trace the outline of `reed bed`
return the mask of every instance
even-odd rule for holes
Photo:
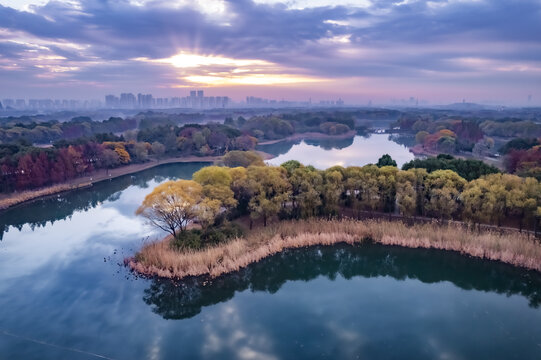
[[[401,222],[390,222],[383,220],[375,220],[361,221],[348,219],[342,220],[331,220],[314,219],[302,221],[283,221],[264,228],[260,227],[249,232],[245,237],[232,240],[227,243],[197,251],[177,251],[170,247],[170,238],[146,244],[135,257],[126,260],[129,267],[138,273],[149,276],[179,279],[190,276],[206,276],[215,277],[238,270],[284,250],[319,245],[332,245],[340,243],[355,244],[368,240],[385,245],[394,245],[415,248],[430,248],[455,251],[478,258],[501,261],[516,266],[541,271],[541,244],[519,233],[511,234],[501,234],[495,231],[480,232],[450,225],[428,224],[419,224],[408,226]]]
[[[42,197],[53,195],[58,193],[75,189],[85,187],[90,185],[90,183],[85,183],[77,185],[67,184],[60,184],[47,187],[35,190],[23,191],[24,192],[14,193],[0,199],[0,210],[6,209],[13,206],[32,200]]]

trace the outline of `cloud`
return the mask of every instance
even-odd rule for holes
[[[55,84],[91,84],[92,89],[124,88],[128,86],[172,89],[197,83],[212,86],[228,86],[321,83],[308,86],[335,93],[340,84],[355,82],[376,85],[393,80],[405,87],[421,83],[433,91],[441,89],[451,74],[458,92],[457,79],[468,80],[475,76],[481,89],[489,82],[526,91],[541,79],[538,69],[541,65],[541,4],[535,0],[519,0],[512,3],[502,0],[464,0],[346,1],[287,1],[215,0],[203,2],[192,0],[171,1],[157,0],[71,0],[32,4],[28,2],[18,9],[0,5],[0,76],[7,81],[15,81],[20,77],[19,87],[30,86],[31,79],[46,87]],[[459,59],[484,59],[489,66],[475,66]]]

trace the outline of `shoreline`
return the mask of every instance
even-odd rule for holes
[[[502,171],[506,170],[505,169],[502,158],[495,158],[484,156],[482,158],[474,156],[473,154],[463,153],[456,154],[449,154],[458,159],[467,160],[477,160],[496,167]],[[416,157],[436,157],[441,154],[444,154],[437,151],[429,150],[425,149],[418,145],[416,145],[407,149]]]
[[[458,228],[454,224],[440,225],[433,223],[408,226],[403,222],[393,222],[391,227],[389,221],[381,220],[360,221],[351,219],[333,220],[312,219],[297,221],[284,221],[265,227],[258,226],[244,236],[220,245],[196,251],[190,250],[181,252],[171,249],[169,245],[170,236],[159,241],[147,244],[133,257],[125,259],[125,265],[137,274],[148,277],[157,277],[178,280],[190,277],[203,277],[214,278],[237,271],[263,259],[286,250],[314,246],[329,246],[345,243],[351,245],[361,244],[367,241],[385,245],[453,251],[471,257],[502,262],[520,268],[541,272],[541,244],[534,239],[528,239],[524,233],[502,234],[495,231],[484,231],[479,233],[475,230]]]
[[[278,143],[284,141],[292,141],[308,139],[318,140],[321,139],[345,139],[353,137],[358,133],[354,130],[351,130],[346,133],[337,135],[331,135],[322,133],[314,132],[299,133],[280,139],[263,141],[258,143],[257,145],[269,145]]]
[[[88,188],[93,186],[93,184],[127,175],[133,174],[163,165],[179,163],[194,163],[198,162],[211,163],[221,159],[223,156],[209,156],[201,157],[190,155],[192,156],[166,158],[159,160],[151,160],[144,163],[134,164],[123,166],[109,170],[101,169],[77,178],[72,179],[68,182],[51,185],[47,187],[2,195],[0,195],[0,213],[13,207],[48,197],[65,193],[76,190]],[[264,160],[269,160],[275,156],[261,151],[256,151]]]

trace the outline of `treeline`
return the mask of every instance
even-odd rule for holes
[[[487,164],[479,160],[465,159],[458,159],[446,154],[441,154],[436,157],[430,157],[426,159],[415,159],[402,165],[402,170],[408,170],[414,168],[421,168],[426,169],[428,173],[438,170],[451,170],[455,172],[460,176],[469,181],[474,180],[484,175],[499,173],[500,171],[495,167]]]
[[[254,116],[247,120],[242,117],[236,119],[226,118],[225,125],[233,126],[250,135],[260,139],[267,139],[271,140],[283,138],[297,133],[308,132],[319,132],[331,135],[337,135],[349,132],[355,128],[355,121],[351,112],[310,112],[306,113],[300,113],[262,116]]]
[[[522,137],[541,136],[541,124],[528,120],[528,121],[513,119],[515,120],[499,121],[494,121],[492,120],[481,122],[480,127],[487,136],[511,137]]]
[[[541,211],[541,185],[536,179],[506,174],[490,174],[469,182],[451,170],[437,170],[430,173],[423,169],[400,170],[393,166],[333,167],[322,171],[295,161],[289,161],[279,166],[252,166],[231,168],[214,166],[204,168],[195,173],[192,180],[171,181],[158,186],[145,200],[137,212],[146,217],[155,225],[182,239],[190,222],[197,221],[206,229],[222,222],[225,217],[233,218],[248,214],[251,220],[262,219],[264,226],[272,218],[285,219],[340,215],[346,208],[352,214],[357,215],[364,211],[393,213],[398,212],[406,216],[417,216],[430,217],[441,220],[452,219],[461,219],[474,224],[510,224],[532,228],[537,225]]]
[[[446,153],[453,153],[459,151],[472,151],[476,143],[483,139],[484,134],[476,121],[461,119],[446,119],[434,120],[429,116],[419,116],[413,117],[407,116],[403,116],[390,126],[395,129],[398,128],[400,132],[405,132],[415,134],[416,142],[428,150],[439,151]]]
[[[404,114],[390,126],[395,131],[415,135],[416,144],[429,151],[451,154],[463,151],[471,152],[479,156],[493,155],[496,151],[492,137],[534,137],[541,136],[541,124],[531,120],[523,120],[514,118],[492,119],[485,119],[473,117],[463,118],[459,116],[451,117],[434,113],[426,114]]]
[[[257,143],[257,139],[229,126],[218,124],[209,124],[205,125],[195,124],[188,124],[181,127],[175,126],[162,126],[146,129],[141,129],[137,135],[137,140],[150,143],[159,142],[163,144],[167,153],[181,155],[198,155],[202,156],[215,155],[222,155],[226,152],[232,150],[243,150],[245,151],[254,149]]]
[[[27,123],[21,122],[17,122],[13,124],[7,124],[0,127],[0,143],[8,143],[17,141],[22,139],[31,143],[48,144],[61,139],[72,139],[82,137],[88,137],[100,133],[119,133],[136,128],[137,124],[136,120],[131,118],[123,119],[119,117],[111,117],[107,120],[101,121],[94,121],[88,117],[75,117],[71,121],[65,122],[60,122],[54,120],[43,122],[33,122]]]
[[[46,148],[35,147],[25,141],[8,144],[0,144],[0,192],[4,193],[16,190],[26,190],[63,182],[92,172],[98,169],[108,169],[130,164],[148,161],[150,157],[159,158],[165,155],[172,156],[209,156],[222,155],[231,150],[253,150],[257,142],[255,138],[243,134],[238,130],[219,124],[200,125],[192,124],[180,127],[166,126],[141,130],[137,135],[137,140],[126,141],[124,137],[111,134],[102,134],[70,140],[62,140],[55,142],[54,147]]]
[[[46,148],[40,148],[19,144],[0,145],[0,192],[4,193],[32,189],[64,182],[92,172],[99,169],[110,169],[122,165],[147,161],[150,154],[158,157],[164,154],[164,146],[158,143],[153,144],[131,141],[106,141],[102,143],[89,141],[76,144]]]

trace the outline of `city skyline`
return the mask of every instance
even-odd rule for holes
[[[431,104],[443,104],[463,101],[509,105],[541,105],[541,16],[541,4],[535,0],[504,1],[424,0],[387,1],[211,0],[205,2],[148,0],[90,1],[2,0],[0,6],[0,98],[95,98],[102,99],[103,94],[124,92],[128,89],[144,88],[157,97],[175,97],[178,91],[198,87],[213,96],[218,93],[227,94],[233,101],[241,101],[247,96],[304,101],[309,98],[320,99],[341,98],[349,104],[385,103],[392,99],[420,98]]]
[[[78,100],[74,99],[57,99],[45,98],[41,99],[23,98],[0,98],[0,110],[38,110],[113,109],[165,109],[169,108],[190,109],[206,109],[256,107],[290,107],[295,106],[299,107],[308,106],[344,106],[344,102],[341,98],[329,100],[323,99],[312,102],[311,98],[305,101],[298,101],[283,99],[272,99],[256,97],[248,95],[242,101],[233,101],[228,95],[214,96],[206,96],[205,90],[189,90],[186,96],[158,97],[149,94],[126,92],[118,94],[108,94],[104,96],[104,101],[93,99]]]

